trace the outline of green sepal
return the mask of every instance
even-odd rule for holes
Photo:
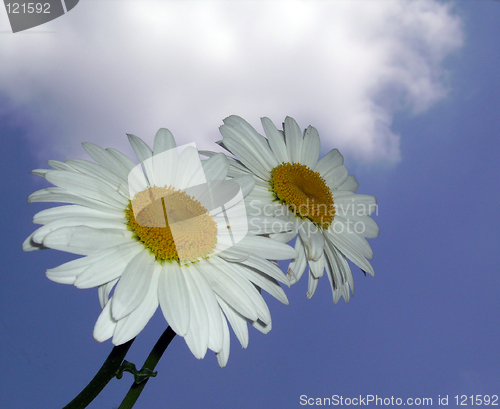
[[[139,384],[151,377],[157,377],[157,371],[152,371],[146,368],[142,368],[139,372],[136,368],[135,364],[128,361],[124,360],[121,365],[117,370],[115,375],[117,379],[121,379],[124,371],[131,373],[134,377],[134,383]]]

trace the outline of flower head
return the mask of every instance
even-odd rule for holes
[[[46,271],[48,278],[59,283],[72,284],[79,288],[98,287],[99,299],[103,309],[95,325],[94,336],[99,342],[111,338],[115,345],[123,344],[140,333],[159,306],[172,329],[184,339],[196,358],[203,358],[208,348],[215,352],[221,367],[226,364],[229,353],[229,321],[242,345],[246,347],[248,343],[247,321],[265,334],[271,329],[271,315],[260,293],[261,288],[286,304],[287,298],[277,281],[288,284],[288,280],[272,260],[295,257],[297,252],[291,247],[255,233],[256,227],[262,225],[262,220],[254,217],[254,223],[249,223],[243,200],[254,187],[253,177],[246,175],[225,181],[230,164],[222,153],[201,162],[195,146],[176,147],[175,140],[168,130],[161,128],[155,136],[153,151],[139,138],[129,134],[129,140],[140,161],[137,166],[126,156],[114,149],[106,149],[87,143],[82,145],[96,163],[84,160],[48,161],[53,169],[39,169],[32,171],[56,186],[40,190],[30,195],[29,202],[61,202],[70,204],[44,210],[35,215],[34,222],[42,225],[22,243],[25,251],[51,248],[84,256]]]
[[[256,187],[245,199],[254,215],[267,215],[286,222],[292,227],[288,232],[271,234],[272,238],[282,242],[287,242],[297,236],[295,244],[298,256],[289,263],[288,274],[291,284],[296,283],[309,265],[308,298],[312,297],[316,290],[319,279],[326,271],[330,282],[335,304],[342,295],[347,303],[354,292],[354,282],[347,258],[361,268],[363,272],[375,274],[368,260],[372,258],[373,252],[366,238],[378,237],[378,225],[368,216],[376,210],[376,201],[373,196],[356,194],[358,184],[354,176],[349,175],[342,156],[335,148],[319,160],[320,140],[316,129],[310,125],[303,133],[294,119],[287,116],[281,131],[267,118],[262,118],[262,124],[267,138],[261,135],[243,119],[237,116],[229,116],[220,128],[223,140],[218,143],[238,159],[229,158],[231,165],[229,175],[236,177],[253,173],[256,180]]]

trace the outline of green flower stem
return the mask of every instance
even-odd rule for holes
[[[89,384],[84,388],[80,394],[62,409],[81,409],[86,408],[107,384],[110,380],[114,378],[118,369],[119,368],[135,338],[122,345],[115,346],[100,369]]]
[[[159,339],[151,351],[147,359],[146,360],[142,369],[146,369],[150,371],[154,370],[161,357],[176,334],[169,326],[164,332]],[[149,379],[149,378],[139,383],[133,383],[127,394],[118,409],[129,409],[133,407]]]

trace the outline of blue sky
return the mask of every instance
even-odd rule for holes
[[[199,147],[212,148],[224,116],[238,113],[259,129],[259,116],[268,116],[279,124],[287,114],[295,117],[303,129],[310,124],[319,129],[324,152],[338,146],[344,154],[347,167],[361,183],[358,192],[377,196],[380,236],[370,242],[374,250],[375,277],[366,277],[353,266],[356,293],[349,303],[332,304],[330,287],[325,276],[312,300],[306,299],[307,285],[305,279],[286,291],[291,304],[287,307],[267,296],[274,327],[267,336],[251,329],[249,347],[244,351],[232,335],[228,367],[220,369],[212,353],[201,360],[195,359],[182,339],[176,337],[159,363],[157,377],[149,382],[136,408],[236,407],[299,408],[301,395],[317,398],[377,395],[383,398],[434,398],[449,396],[449,406],[455,406],[455,395],[499,395],[500,283],[496,252],[499,242],[499,174],[497,160],[500,154],[499,2],[489,1],[428,1],[406,2],[378,1],[293,3],[293,7],[277,2],[267,9],[251,1],[233,5],[170,2],[166,13],[157,2],[82,2],[67,15],[26,33],[5,34],[9,28],[5,15],[0,16],[0,132],[4,156],[2,163],[2,264],[0,354],[3,369],[0,396],[2,408],[63,407],[88,383],[112,348],[111,342],[97,343],[91,333],[100,310],[96,290],[81,290],[49,281],[43,272],[75,257],[55,251],[23,253],[20,244],[33,231],[32,216],[46,205],[25,203],[29,194],[47,185],[29,172],[49,159],[85,157],[79,143],[89,141],[127,151],[125,132],[132,132],[150,142],[160,126],[170,128],[181,144],[195,141]],[[158,311],[134,344],[127,358],[140,366],[167,324]],[[113,380],[90,408],[117,408],[132,382],[128,373],[120,380]],[[182,34],[173,40],[171,26]],[[248,13],[249,19],[241,19],[239,11]]]

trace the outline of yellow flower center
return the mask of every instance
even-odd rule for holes
[[[315,172],[307,166],[296,163],[282,163],[271,171],[270,185],[272,190],[280,202],[287,205],[290,210],[300,218],[307,218],[318,226],[326,229],[331,224],[335,214],[334,201],[330,190],[325,181],[318,172]]]
[[[187,194],[170,186],[161,188],[154,186],[138,193],[125,209],[128,229],[132,231],[137,239],[143,243],[155,256],[159,263],[175,261],[179,263],[195,262],[200,258],[208,257],[213,251],[217,242],[217,225],[213,218],[199,202]]]

